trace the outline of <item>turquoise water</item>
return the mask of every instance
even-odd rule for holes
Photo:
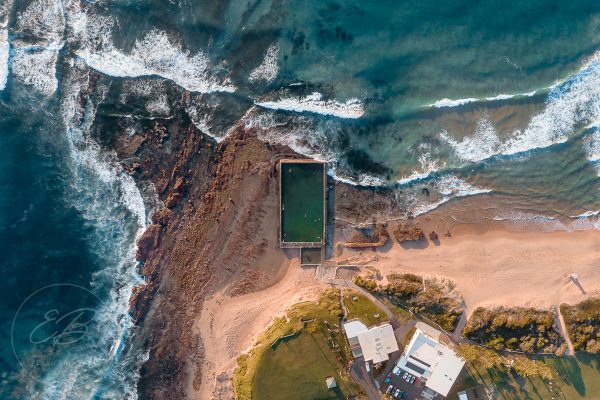
[[[85,3],[73,0],[4,0],[0,5],[0,223],[1,316],[0,398],[135,398],[135,383],[144,352],[129,341],[135,330],[126,312],[131,289],[141,279],[136,274],[134,239],[144,227],[156,199],[151,189],[136,184],[98,143],[110,143],[116,135],[135,135],[155,118],[173,118],[185,112],[200,130],[220,141],[237,125],[255,128],[261,140],[289,145],[299,153],[329,162],[331,176],[354,184],[391,187],[394,198],[409,215],[425,214],[440,206],[450,214],[461,208],[460,198],[480,206],[472,219],[518,220],[537,229],[598,229],[600,205],[600,52],[600,3],[588,1],[419,1],[234,1],[102,0]],[[42,351],[26,335],[43,321],[46,312],[84,309],[96,316],[87,326],[90,334],[66,347],[59,341]],[[98,82],[88,81],[92,71],[100,75]],[[46,335],[57,333],[43,324]]]

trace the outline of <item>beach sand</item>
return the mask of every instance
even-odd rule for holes
[[[194,329],[202,338],[206,360],[202,368],[203,383],[199,391],[194,394],[196,399],[223,398],[232,398],[230,380],[237,365],[236,361],[238,356],[252,347],[260,335],[275,318],[282,315],[291,305],[304,301],[317,301],[322,290],[327,287],[314,280],[315,269],[301,267],[298,258],[285,262],[286,273],[278,283],[261,291],[235,297],[229,295],[222,291],[205,300],[203,311],[195,321]]]
[[[350,259],[357,264],[372,265],[384,274],[408,272],[451,279],[464,298],[468,314],[478,306],[528,306],[544,308],[565,302],[576,303],[587,297],[600,294],[600,231],[538,233],[491,230],[482,233],[480,228],[456,228],[451,238],[442,237],[439,246],[429,241],[427,245],[403,245],[390,241],[385,248],[375,251],[357,251],[345,249],[334,258],[339,261]],[[314,280],[314,269],[301,269],[298,258],[293,258],[285,263],[286,273],[278,283],[262,291],[236,297],[221,292],[206,300],[201,314],[195,321],[195,329],[201,335],[204,345],[205,360],[203,374],[206,378],[195,398],[231,398],[230,380],[236,365],[236,358],[251,347],[273,318],[283,314],[288,307],[299,301],[315,299],[326,286]],[[581,289],[564,276],[573,273],[578,275]]]
[[[360,256],[371,257],[376,253],[378,260],[370,263],[381,271],[383,275],[406,272],[448,278],[455,282],[457,289],[462,295],[469,314],[478,306],[520,306],[547,307],[565,302],[572,303],[578,302],[590,296],[600,294],[600,232],[594,230],[577,232],[518,232],[502,230],[488,230],[481,233],[481,226],[475,227],[456,227],[450,238],[442,236],[439,246],[433,243],[400,245],[395,241],[377,252],[369,251],[358,252],[346,249],[336,259]],[[577,273],[581,288],[565,276]]]

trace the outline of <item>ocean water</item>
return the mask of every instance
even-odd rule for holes
[[[542,225],[565,230],[599,228],[600,199],[600,3],[582,0],[564,1],[534,0],[508,3],[499,1],[357,1],[255,0],[248,1],[134,0],[1,0],[0,5],[0,267],[0,398],[80,399],[136,398],[136,378],[146,353],[127,340],[137,333],[126,312],[132,287],[140,281],[134,260],[136,236],[144,229],[155,202],[152,191],[137,185],[97,141],[115,135],[114,126],[130,126],[128,134],[136,134],[135,121],[173,117],[181,106],[200,130],[220,142],[236,124],[256,127],[262,140],[287,144],[300,153],[329,162],[331,176],[354,185],[393,187],[394,199],[406,207],[406,215],[421,215],[462,199],[485,204],[486,211],[471,218],[515,221],[530,226]],[[101,74],[92,95],[88,90],[91,71]],[[191,92],[190,104],[180,105],[183,91]],[[102,123],[107,118],[124,120],[124,124]]]

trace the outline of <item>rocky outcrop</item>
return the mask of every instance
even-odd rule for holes
[[[412,241],[419,241],[425,239],[425,235],[422,229],[415,225],[409,224],[400,224],[393,232],[395,239],[400,243]]]
[[[389,239],[389,235],[385,224],[379,222],[375,227],[371,236],[367,236],[360,234],[355,234],[349,241],[344,243],[344,247],[349,248],[357,249],[368,248],[374,248],[381,247],[385,245]]]

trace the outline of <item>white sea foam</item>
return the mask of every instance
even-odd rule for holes
[[[261,107],[277,110],[281,110],[299,112],[309,112],[318,114],[335,116],[341,118],[360,118],[364,113],[364,108],[362,103],[359,99],[355,98],[350,99],[344,102],[339,102],[335,100],[323,100],[322,95],[318,92],[314,92],[306,97],[292,97],[271,101],[255,101],[255,104]]]
[[[0,91],[4,89],[6,85],[8,76],[9,51],[10,47],[8,39],[8,31],[4,28],[0,28]]]
[[[597,216],[600,214],[600,210],[596,210],[598,211],[587,211],[581,214],[574,216],[570,216],[570,218],[577,219],[584,219]]]
[[[472,196],[480,194],[490,193],[492,190],[488,188],[480,188],[464,180],[452,175],[444,175],[432,181],[432,185],[435,190],[440,193],[441,197],[434,201],[424,201],[420,198],[414,198],[410,199],[410,204],[409,209],[412,215],[417,216],[426,213],[435,209],[454,198],[461,197]]]
[[[401,178],[397,180],[397,183],[401,185],[406,185],[416,181],[421,180],[427,179],[430,175],[438,170],[438,161],[432,160],[430,152],[425,152],[420,155],[418,159],[421,166],[421,171],[414,171],[410,176]]]
[[[591,162],[595,163],[600,162],[600,129],[595,129],[583,139],[584,149],[587,159]]]
[[[17,40],[12,43],[13,53],[10,64],[10,70],[16,79],[27,85],[31,85],[35,90],[45,95],[51,95],[57,90],[58,84],[56,76],[56,65],[58,58],[58,54],[63,45],[63,33],[65,26],[64,12],[61,1],[55,0],[35,0],[24,11],[17,14],[15,30],[19,34],[28,36],[28,40]]]
[[[89,66],[107,75],[118,77],[139,77],[156,75],[170,80],[189,91],[202,93],[219,92],[234,92],[235,88],[228,79],[221,80],[211,74],[209,57],[202,51],[192,56],[188,50],[184,50],[170,38],[166,32],[153,29],[136,41],[131,52],[125,53],[114,46],[110,38],[110,22],[105,19],[98,24],[97,31],[87,37],[88,44],[76,52]]]
[[[279,72],[279,65],[278,61],[279,53],[279,47],[275,44],[273,44],[268,47],[263,60],[262,63],[249,74],[249,81],[254,82],[259,80],[263,80],[269,82],[275,79]]]
[[[501,141],[491,125],[486,123],[485,135],[480,132],[479,126],[474,136],[464,138],[459,142],[446,132],[442,132],[441,139],[445,141],[453,148],[460,159],[467,161],[477,162],[499,154],[504,155],[512,155],[565,142],[573,132],[575,127],[579,125],[585,125],[600,119],[600,58],[593,57],[585,63],[583,68],[567,79],[557,84],[549,93],[545,109],[532,118],[526,129],[514,131],[506,140]]]
[[[467,104],[478,102],[491,102],[507,100],[524,97],[532,97],[537,93],[543,90],[548,90],[546,89],[537,90],[529,92],[517,94],[499,94],[495,96],[486,97],[480,98],[472,98],[454,99],[444,98],[436,101],[436,102],[426,105],[426,107],[444,108],[448,108],[457,107]]]
[[[490,219],[503,223],[509,226],[514,226],[521,230],[523,229],[549,231],[577,231],[593,229],[600,229],[600,220],[597,218],[600,213],[600,211],[589,211],[576,216],[569,217],[574,220],[570,222],[564,222],[554,217],[524,212],[520,211],[511,210],[499,213]]]
[[[457,156],[460,160],[477,162],[489,158],[498,152],[501,145],[501,143],[495,129],[487,117],[482,117],[478,122],[474,136],[468,136],[459,141],[455,139],[446,131],[440,133],[440,138],[446,142],[454,149]]]
[[[60,43],[62,42],[65,23],[64,13],[62,1],[54,0],[36,0],[29,5],[25,10],[17,15],[17,21],[15,30],[20,33],[33,36],[36,40],[36,44],[51,47],[61,47]]]
[[[15,78],[27,85],[31,85],[37,91],[45,95],[51,95],[58,89],[58,81],[56,75],[56,64],[58,57],[58,49],[50,48],[44,48],[40,49],[25,47],[15,47],[11,61],[11,71]]]
[[[119,102],[125,104],[132,97],[138,97],[146,100],[145,109],[150,114],[164,117],[169,115],[171,110],[168,97],[166,93],[167,88],[161,79],[143,78],[126,81],[123,85],[123,89],[119,97]]]

